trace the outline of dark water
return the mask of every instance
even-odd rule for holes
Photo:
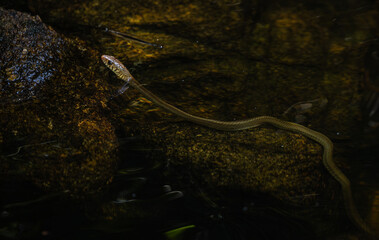
[[[127,66],[133,75],[159,96],[187,111],[215,119],[232,120],[268,115],[303,124],[328,136],[335,144],[335,160],[352,183],[353,195],[360,213],[371,228],[378,233],[379,219],[379,141],[378,137],[379,109],[378,15],[379,5],[378,1],[184,1],[179,4],[173,1],[75,1],[71,2],[49,1],[0,1],[2,7],[39,15],[44,22],[66,37],[79,41],[99,55],[106,54],[115,56]],[[196,173],[196,166],[188,166],[188,172],[172,173],[176,155],[169,155],[164,147],[150,142],[135,122],[159,121],[168,117],[149,105],[143,100],[135,100],[134,93],[123,89],[123,83],[101,65],[100,75],[108,84],[112,97],[107,104],[109,108],[104,115],[114,126],[119,145],[116,157],[118,161],[117,170],[111,181],[99,190],[72,196],[67,189],[75,185],[54,189],[44,186],[24,172],[11,169],[19,161],[28,162],[21,154],[28,152],[28,137],[14,142],[4,140],[2,159],[11,170],[1,180],[0,190],[2,209],[0,236],[5,239],[31,239],[35,238],[58,239],[171,239],[368,239],[364,232],[354,227],[346,216],[340,191],[329,190],[337,183],[322,179],[319,192],[310,189],[309,194],[288,194],[288,199],[278,199],[276,193],[256,190],[249,192],[237,185],[211,188]],[[141,104],[141,111],[127,110],[130,99]],[[130,35],[145,42],[113,34],[108,29]],[[147,109],[149,113],[142,117],[137,115]],[[330,182],[331,188],[322,186]],[[299,176],[312,175],[306,172]],[[328,99],[323,105],[321,99]]]

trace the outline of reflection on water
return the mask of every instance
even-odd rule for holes
[[[339,187],[322,166],[320,147],[308,139],[271,128],[261,128],[241,133],[217,132],[186,123],[163,111],[107,71],[97,58],[104,54],[117,56],[146,88],[176,106],[195,115],[222,120],[235,120],[268,115],[303,124],[328,136],[335,144],[334,160],[351,181],[358,210],[372,228],[379,232],[378,150],[378,128],[370,127],[378,111],[377,97],[366,104],[363,100],[376,89],[364,83],[377,84],[378,5],[376,1],[248,1],[172,1],[168,0],[124,1],[78,1],[70,2],[38,0],[10,2],[0,1],[0,6],[32,12],[64,36],[81,42],[77,52],[78,59],[62,59],[79,74],[72,76],[72,82],[59,77],[57,86],[75,85],[64,96],[46,95],[57,102],[44,111],[32,111],[50,102],[33,90],[34,85],[25,88],[14,82],[24,74],[36,85],[43,82],[38,76],[52,78],[50,69],[36,74],[25,71],[28,65],[9,66],[0,62],[0,91],[7,91],[6,82],[21,89],[16,93],[31,92],[34,98],[43,102],[25,108],[2,105],[1,113],[17,114],[12,124],[1,122],[0,143],[2,147],[0,187],[2,209],[0,235],[6,238],[57,237],[65,239],[94,237],[184,239],[248,239],[253,236],[258,239],[334,238],[335,236],[365,239],[365,234],[353,227],[346,217]],[[36,70],[42,59],[22,50]],[[89,50],[93,55],[93,64],[80,65]],[[112,163],[118,160],[117,173],[113,173],[106,160]],[[53,185],[55,193],[67,191],[63,195],[51,193]],[[56,139],[53,144],[45,144],[51,139]],[[59,117],[51,116],[58,111]]]

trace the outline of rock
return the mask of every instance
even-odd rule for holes
[[[7,156],[8,161],[23,160],[11,165],[25,175],[37,185],[49,191],[69,190],[73,195],[78,196],[84,193],[96,192],[112,180],[116,163],[115,150],[117,146],[117,139],[112,125],[104,114],[109,93],[108,85],[102,78],[98,70],[102,67],[98,53],[89,49],[78,39],[71,40],[57,33],[50,27],[44,24],[39,17],[11,10],[0,9],[0,74],[1,88],[0,92],[1,106],[0,110],[1,118],[0,123],[2,137],[3,155]]]
[[[42,23],[41,19],[37,16],[33,17],[17,11],[0,9],[0,30],[1,34],[0,43],[0,70],[1,88],[0,96],[2,100],[15,102],[27,100],[39,94],[43,85],[52,78],[53,74],[59,69],[56,69],[62,59],[64,50],[66,43],[54,30]]]

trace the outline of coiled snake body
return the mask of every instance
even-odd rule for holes
[[[362,219],[355,206],[353,199],[349,180],[335,164],[333,160],[333,144],[329,138],[323,134],[298,124],[281,120],[270,116],[262,116],[244,120],[232,121],[221,121],[195,116],[183,111],[164,101],[146,89],[135,79],[133,77],[122,63],[113,56],[103,55],[101,58],[105,65],[115,73],[118,77],[127,82],[141,93],[147,98],[161,107],[176,115],[181,117],[189,121],[211,128],[224,131],[237,131],[256,127],[266,123],[282,129],[302,134],[322,145],[324,150],[323,155],[323,164],[331,175],[340,183],[345,204],[347,215],[355,225],[366,232],[374,235],[372,231]]]

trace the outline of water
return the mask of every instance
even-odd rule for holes
[[[84,238],[175,239],[324,239],[351,238],[366,239],[365,235],[351,224],[346,216],[339,184],[323,169],[321,147],[306,138],[267,126],[236,133],[218,132],[185,122],[163,111],[132,89],[128,88],[98,61],[102,54],[113,55],[125,64],[136,79],[152,92],[178,107],[195,115],[222,120],[236,120],[266,115],[300,123],[328,136],[335,145],[334,160],[351,181],[353,193],[359,212],[373,229],[379,226],[378,207],[378,129],[367,125],[377,120],[366,113],[373,110],[364,99],[374,90],[363,83],[368,80],[378,87],[375,53],[377,49],[377,27],[378,4],[374,1],[305,1],[234,2],[228,1],[125,1],[86,1],[69,3],[57,1],[1,2],[1,6],[38,14],[42,20],[80,46],[65,56],[70,60],[62,67],[65,72],[58,82],[61,90],[55,85],[48,87],[52,92],[15,108],[19,112],[29,110],[28,114],[17,115],[2,135],[2,170],[1,187],[2,205],[1,236],[11,238],[46,237],[68,239]],[[110,34],[109,29],[158,45],[162,48]],[[26,118],[26,129],[17,127]]]

